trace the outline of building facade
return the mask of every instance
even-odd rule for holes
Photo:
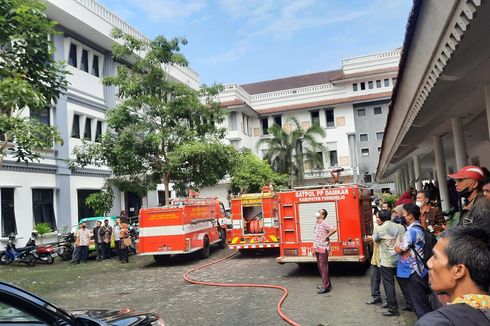
[[[106,111],[119,103],[114,88],[102,85],[102,78],[116,74],[118,63],[112,59],[111,50],[115,40],[110,37],[111,30],[116,27],[140,39],[146,38],[141,33],[94,0],[46,0],[48,18],[58,22],[59,34],[51,36],[56,49],[55,58],[67,64],[69,86],[66,94],[62,95],[54,106],[47,109],[39,118],[47,124],[56,125],[65,143],[43,152],[40,162],[26,163],[16,163],[12,157],[7,157],[0,173],[0,223],[1,227],[0,242],[6,241],[9,233],[16,232],[21,245],[26,242],[35,224],[46,221],[59,230],[72,227],[82,217],[93,216],[93,212],[85,203],[85,199],[88,195],[101,189],[106,179],[111,176],[111,171],[106,168],[89,167],[72,172],[67,168],[65,161],[73,156],[73,149],[84,141],[95,142],[106,129]],[[130,216],[136,214],[141,206],[156,206],[158,202],[158,192],[151,193],[145,198],[139,198],[136,194],[121,192],[115,188],[115,200],[111,215],[118,215],[124,209]],[[196,89],[199,87],[198,75],[190,69],[181,67],[170,70],[170,77]]]

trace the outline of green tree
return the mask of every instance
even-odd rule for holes
[[[132,62],[131,67],[120,65],[116,76],[104,78],[104,85],[116,86],[118,98],[123,99],[118,106],[108,112],[107,121],[109,131],[103,135],[100,144],[86,144],[75,150],[76,159],[68,164],[72,168],[89,164],[106,165],[112,169],[116,185],[122,190],[130,190],[143,195],[148,191],[156,189],[156,184],[163,183],[165,187],[165,198],[169,199],[169,182],[174,181],[188,184],[205,185],[214,184],[227,173],[228,160],[232,159],[225,145],[220,142],[224,135],[224,129],[218,127],[223,121],[224,114],[215,98],[222,88],[220,85],[204,86],[198,91],[171,79],[167,73],[168,69],[173,66],[187,66],[187,61],[180,51],[180,46],[186,44],[186,40],[176,38],[169,40],[162,36],[158,36],[153,40],[139,40],[115,28],[112,36],[122,42],[113,46],[113,57],[120,62]]]
[[[318,153],[326,149],[321,143],[317,142],[317,137],[325,137],[325,130],[315,123],[307,129],[303,129],[297,119],[293,117],[287,120],[292,126],[292,130],[288,132],[276,124],[268,129],[270,137],[260,139],[256,148],[266,144],[266,154],[265,158],[269,161],[275,171],[279,173],[287,173],[289,176],[289,183],[291,187],[298,185],[302,185],[304,180],[304,163],[305,159],[315,165],[322,164],[321,157]]]
[[[94,210],[94,214],[97,216],[108,216],[111,210],[113,205],[114,195],[112,188],[108,182],[106,182],[101,190],[97,192],[91,194],[86,198],[85,203]]]
[[[243,149],[238,156],[231,172],[231,183],[232,189],[241,193],[255,193],[260,192],[262,187],[271,183],[274,187],[274,189],[278,189],[282,187],[286,187],[288,182],[288,174],[280,174],[273,171],[272,168],[268,162],[259,158],[248,149]]]
[[[10,154],[18,161],[30,162],[40,158],[39,150],[45,148],[51,148],[54,143],[63,143],[56,127],[46,125],[35,118],[30,118],[28,112],[33,116],[54,104],[60,95],[67,87],[66,74],[64,64],[54,60],[54,46],[48,37],[56,33],[54,29],[56,23],[49,20],[44,13],[46,6],[37,0],[0,0],[0,169],[6,156]]]

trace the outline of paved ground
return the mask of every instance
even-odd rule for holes
[[[182,277],[186,271],[203,263],[228,255],[232,251],[215,249],[208,260],[204,261],[189,257],[177,257],[169,265],[157,266],[151,257],[130,256],[130,264],[121,264],[115,260],[101,263],[93,261],[74,266],[57,259],[54,265],[38,265],[33,268],[21,266],[0,266],[0,279],[14,283],[34,292],[67,309],[100,307],[109,308],[129,307],[142,311],[155,311],[170,325],[286,325],[274,310],[283,292],[273,289],[228,288],[193,285],[185,282]],[[236,255],[229,259],[192,274],[195,279],[234,283],[269,283],[285,286],[290,292],[283,306],[284,313],[301,325],[413,325],[416,319],[412,313],[403,312],[400,317],[387,317],[381,316],[379,307],[368,306],[364,303],[369,297],[369,273],[363,273],[354,265],[331,265],[333,290],[330,294],[316,295],[316,286],[321,281],[315,266],[300,268],[295,264],[278,265],[274,260],[275,254],[259,253],[255,255]]]

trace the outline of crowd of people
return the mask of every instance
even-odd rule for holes
[[[416,192],[410,189],[399,197],[394,208],[388,203],[382,203],[380,209],[375,208],[375,227],[372,235],[366,237],[366,241],[372,243],[373,252],[371,260],[371,299],[365,303],[372,305],[382,304],[382,314],[386,316],[396,316],[400,314],[396,296],[395,281],[399,286],[406,305],[403,310],[414,311],[418,320],[417,325],[463,325],[490,325],[490,180],[488,170],[475,166],[468,166],[449,176],[459,197],[451,204],[455,206],[448,215],[441,212],[438,190],[434,184],[430,184],[423,189]],[[382,282],[386,299],[382,299],[380,288]]]
[[[365,302],[370,305],[380,304],[384,316],[400,316],[396,293],[397,282],[405,302],[403,310],[415,312],[418,326],[439,325],[490,325],[490,174],[487,169],[474,166],[467,166],[448,176],[456,194],[456,199],[450,196],[452,209],[448,212],[441,212],[439,190],[433,183],[426,184],[423,190],[415,191],[411,188],[401,195],[393,208],[388,201],[373,208],[374,228],[372,235],[366,236],[365,241],[372,244],[371,269],[371,299]],[[326,222],[327,211],[321,208],[316,214],[316,223],[314,229],[313,247],[322,279],[322,284],[317,287],[319,294],[327,293],[332,290],[328,269],[329,237],[338,230]],[[385,299],[384,301],[379,288],[383,284]]]
[[[91,230],[87,228],[85,223],[81,223],[78,229],[75,233],[75,247],[72,258],[72,264],[85,263],[88,257],[89,251],[90,240],[93,239],[95,247],[96,257],[97,262],[110,260],[112,251],[111,244],[114,243],[114,247],[118,258],[121,263],[128,263],[129,249],[132,245],[132,241],[130,237],[127,223],[121,223],[121,218],[116,218],[114,226],[109,226],[109,220],[105,219],[103,225],[101,221],[96,221],[96,226]]]

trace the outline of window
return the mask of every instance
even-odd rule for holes
[[[84,139],[89,140],[91,140],[91,136],[92,132],[91,125],[92,119],[88,118],[86,118],[85,126],[84,131]]]
[[[387,87],[389,86],[389,79],[384,79],[384,86]]]
[[[372,175],[370,174],[365,174],[364,177],[364,182],[367,183],[371,183],[372,181]]]
[[[365,116],[366,114],[366,110],[364,109],[359,109],[358,112],[358,117]]]
[[[77,190],[78,210],[78,219],[79,221],[83,218],[96,216],[94,210],[86,204],[86,198],[90,195],[94,193],[98,193],[100,191],[98,190]]]
[[[383,140],[384,132],[376,132],[376,139],[379,140]]]
[[[47,107],[41,110],[30,110],[30,116],[33,118],[35,118],[44,124],[49,125],[50,125],[50,107]]]
[[[381,88],[381,80],[376,80],[376,88]]]
[[[358,84],[356,83],[354,84],[353,85],[353,89],[354,93],[356,91],[358,91]]]
[[[68,60],[68,64],[76,68],[77,66],[77,49],[76,45],[72,44],[71,43],[70,48]]]
[[[75,114],[73,118],[72,130],[71,137],[74,138],[80,138],[80,118],[78,114]]]
[[[381,149],[383,148],[379,147],[378,148],[378,155],[382,154],[381,153]]]
[[[237,113],[235,112],[230,112],[229,121],[229,129],[232,130],[237,130]]]
[[[369,150],[368,148],[364,148],[360,150],[362,151],[361,152],[362,156],[369,156]]]
[[[360,140],[361,142],[365,142],[368,141],[368,134],[360,134]]]
[[[397,79],[398,78],[392,78],[392,85],[395,86]]]
[[[330,166],[336,166],[338,165],[338,161],[337,152],[336,150],[331,150],[333,151],[329,151]]]
[[[373,89],[373,81],[369,81],[368,83],[368,87],[369,89]]]
[[[102,123],[101,121],[97,121],[96,128],[95,140],[96,142],[100,142],[101,141],[102,131]]]
[[[53,196],[53,189],[32,189],[33,205],[33,212],[35,225],[36,224],[44,222],[50,224],[52,229],[56,229],[56,223],[54,211]]]
[[[268,118],[263,118],[261,119],[262,135],[267,135],[268,133]]]
[[[95,55],[93,57],[92,65],[91,74],[98,77],[100,76],[99,71],[99,56]]]
[[[361,90],[365,90],[366,89],[365,84],[365,82],[361,82],[360,84]]]
[[[89,71],[88,68],[88,51],[84,49],[83,48],[82,53],[80,66],[80,70],[87,72]]]
[[[46,323],[37,317],[34,312],[29,311],[29,309],[26,309],[27,304],[23,304],[21,300],[12,300],[10,293],[6,296],[6,300],[2,298],[0,302],[0,324],[5,325],[45,325]]]
[[[7,237],[11,233],[17,234],[15,215],[14,204],[14,188],[1,188],[0,194],[1,204],[1,219],[2,237]]]
[[[324,163],[323,156],[323,152],[317,152],[316,155],[316,161],[314,165],[314,169],[324,169]]]
[[[275,116],[274,119],[274,124],[278,125],[278,126],[282,127],[282,117],[280,116]]]
[[[161,190],[158,190],[158,206],[164,206],[166,202],[165,191]]]
[[[374,110],[374,114],[377,115],[382,114],[382,108],[380,107],[375,107]]]
[[[324,112],[326,112],[326,118],[327,128],[331,128],[335,127],[334,114],[334,109],[328,109]]]
[[[312,124],[316,124],[319,125],[320,123],[319,115],[319,111],[312,111],[310,112]]]

